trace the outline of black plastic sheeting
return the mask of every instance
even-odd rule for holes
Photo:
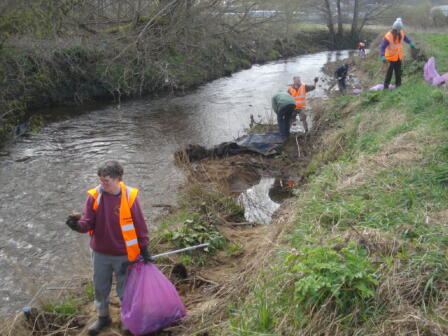
[[[266,156],[274,155],[279,153],[284,142],[285,142],[286,138],[277,132],[268,132],[270,133],[258,134],[250,134],[243,136],[239,138],[235,141],[238,146],[252,152]]]
[[[231,142],[225,142],[208,149],[202,146],[194,144],[191,144],[176,152],[175,156],[182,161],[186,159],[191,162],[192,162],[207,158],[217,158],[234,155],[243,154],[257,154],[265,156],[275,155],[281,152],[281,150],[286,138],[281,135],[277,132],[267,132],[269,133],[257,134],[251,134],[245,135]]]

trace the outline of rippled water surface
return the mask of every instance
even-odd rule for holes
[[[4,228],[0,239],[0,313],[11,313],[28,303],[43,284],[89,274],[89,260],[88,237],[70,231],[64,224],[66,216],[74,209],[80,211],[86,197],[86,190],[97,183],[96,168],[99,163],[107,159],[119,159],[125,166],[125,183],[140,188],[140,198],[144,213],[150,226],[161,210],[151,206],[157,203],[175,204],[176,191],[183,180],[182,174],[173,164],[173,153],[178,147],[190,143],[198,143],[208,147],[238,137],[249,124],[251,113],[256,119],[273,120],[270,104],[271,95],[290,83],[293,75],[300,75],[303,81],[310,84],[316,75],[322,76],[320,69],[325,62],[348,57],[348,52],[327,52],[302,56],[258,66],[209,83],[183,96],[135,100],[118,106],[109,106],[81,113],[64,111],[64,117],[50,123],[35,134],[26,134],[4,148],[10,155],[0,157],[0,186],[3,197],[0,206],[0,225]],[[266,195],[271,180],[262,179]],[[313,95],[320,96],[324,94],[320,87]],[[248,194],[255,193],[259,196],[260,190],[255,187]],[[269,203],[270,211],[276,209],[277,205]]]

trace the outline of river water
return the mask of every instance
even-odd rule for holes
[[[88,237],[71,231],[64,224],[66,216],[74,209],[81,212],[87,189],[97,184],[96,167],[101,161],[116,158],[124,164],[125,172],[124,179],[126,184],[140,188],[140,200],[149,226],[155,225],[154,220],[160,213],[161,209],[151,206],[157,203],[175,204],[176,193],[183,180],[182,172],[175,167],[173,160],[173,152],[184,144],[197,143],[208,147],[239,137],[249,125],[251,113],[258,120],[274,120],[270,100],[273,93],[286,87],[292,80],[292,76],[299,75],[305,83],[311,83],[315,76],[322,77],[321,68],[326,62],[342,59],[351,55],[349,51],[311,54],[260,65],[208,83],[185,95],[181,96],[135,100],[121,104],[92,109],[54,110],[54,114],[62,115],[35,133],[19,137],[3,148],[9,155],[0,157],[0,186],[3,200],[0,205],[0,224],[3,228],[3,233],[0,237],[0,313],[5,314],[13,313],[29,303],[44,285],[58,287],[62,282],[90,275]],[[279,206],[265,195],[258,197],[269,203],[263,206],[272,212]],[[272,179],[262,179],[262,192],[266,194]],[[325,82],[310,96],[323,97]],[[250,199],[250,194],[257,194],[255,186],[242,199]]]

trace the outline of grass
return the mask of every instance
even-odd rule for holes
[[[448,72],[448,60],[446,56],[446,51],[448,48],[448,40],[446,34],[442,34],[416,33],[416,37],[424,41],[431,55],[429,56],[434,56],[436,60],[436,64],[439,74],[442,74]]]
[[[63,314],[69,314],[71,315],[76,314],[80,312],[79,310],[80,302],[74,298],[68,298],[62,301],[52,302],[48,303],[43,306],[43,311],[50,313]]]
[[[419,334],[440,335],[448,333],[448,317],[446,309],[448,302],[448,206],[448,115],[446,111],[448,96],[446,90],[431,87],[422,80],[420,64],[409,61],[405,64],[405,82],[399,89],[379,92],[366,92],[357,97],[339,97],[328,104],[325,118],[336,125],[324,134],[322,151],[311,164],[308,184],[302,189],[296,201],[296,220],[290,224],[268,270],[260,270],[260,277],[243,304],[230,310],[230,319],[219,335],[389,335]],[[441,73],[448,55],[448,37],[443,35],[418,34],[440,60]],[[372,57],[364,66],[367,72],[376,66]]]

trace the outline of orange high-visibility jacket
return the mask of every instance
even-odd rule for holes
[[[293,97],[296,102],[296,106],[295,109],[302,109],[306,107],[306,86],[305,84],[301,84],[299,88],[295,89],[293,86],[289,86],[288,89],[288,93]]]
[[[140,253],[140,249],[138,244],[137,233],[135,228],[130,210],[138,194],[138,189],[128,187],[122,182],[120,182],[121,190],[121,200],[119,214],[119,220],[122,234],[126,245],[127,255],[129,261],[135,261]],[[97,210],[101,201],[102,191],[102,187],[98,186],[97,187],[89,190],[86,192],[94,198],[93,211]],[[93,231],[88,233],[93,234]]]
[[[400,29],[401,40],[399,41],[394,41],[393,36],[391,31],[385,34],[384,38],[389,42],[388,46],[386,47],[385,54],[386,59],[389,61],[395,62],[403,59],[402,49],[402,45],[405,35],[404,31]]]

